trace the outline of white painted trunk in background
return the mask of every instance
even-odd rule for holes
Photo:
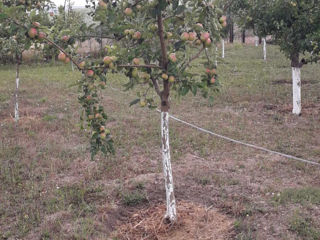
[[[255,46],[258,47],[259,43],[259,38],[257,36],[255,39]]]
[[[19,120],[19,108],[18,99],[19,83],[19,65],[17,65],[16,74],[16,84],[15,99],[15,121],[18,122]]]
[[[292,72],[293,90],[293,114],[301,115],[301,70],[300,68],[292,67]]]
[[[266,38],[263,38],[263,59],[266,60],[267,60],[267,55],[266,42]]]
[[[170,153],[169,136],[169,113],[167,112],[161,112],[161,126],[162,148],[162,153],[163,167],[165,183],[166,195],[166,200],[167,210],[165,218],[169,219],[171,221],[169,222],[173,222],[177,219],[176,208],[176,203],[174,193],[173,178],[172,174],[171,159]]]
[[[222,41],[222,58],[225,58],[225,42],[223,38]]]

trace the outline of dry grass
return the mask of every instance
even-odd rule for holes
[[[163,185],[159,135],[159,117],[156,112],[138,107],[128,107],[129,102],[135,98],[107,88],[104,94],[105,107],[110,116],[109,124],[115,137],[116,154],[107,158],[99,155],[94,163],[89,159],[87,135],[79,130],[79,110],[76,87],[68,87],[76,81],[80,74],[71,72],[70,66],[22,66],[21,75],[20,105],[22,118],[17,127],[12,119],[14,83],[14,67],[1,67],[0,88],[0,239],[108,239],[111,233],[129,223],[135,226],[143,215],[160,222],[165,198]],[[319,180],[319,169],[308,165],[232,144],[196,131],[171,120],[171,147],[176,195],[181,212],[200,212],[210,205],[214,208],[212,220],[220,217],[234,223],[232,239],[302,239],[306,236],[316,236],[320,225],[319,219],[320,211],[318,204]],[[270,47],[267,64],[261,60],[261,49],[236,44],[232,47],[227,45],[226,59],[218,64],[222,83],[221,92],[216,97],[212,108],[204,98],[187,96],[179,100],[173,98],[171,113],[200,126],[234,138],[320,162],[319,74],[318,64],[307,66],[302,70],[303,112],[301,117],[290,115],[291,93],[289,63],[276,47]],[[110,84],[119,89],[126,79],[119,75],[110,77]],[[186,221],[193,219],[194,225],[186,223],[191,234],[201,222],[194,218],[182,218]],[[209,236],[212,229],[203,228],[203,236]],[[185,211],[185,204],[190,204],[192,210]],[[194,71],[202,71],[195,62]],[[295,190],[308,194],[294,194]],[[176,229],[184,229],[183,225],[178,225]],[[197,239],[188,235],[184,239]],[[307,235],[308,230],[312,231],[312,235]],[[226,233],[232,228],[229,224]],[[132,217],[138,213],[140,217]]]

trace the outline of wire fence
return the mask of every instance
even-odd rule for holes
[[[228,137],[214,132],[203,128],[196,125],[183,120],[171,114],[169,115],[171,119],[178,122],[195,129],[202,132],[225,140],[231,142],[242,145],[247,147],[266,152],[272,154],[278,155],[292,160],[298,161],[320,167],[320,163],[313,161],[301,158],[291,155],[283,153],[268,149],[263,147],[248,143]],[[114,88],[110,86],[111,89],[119,92],[123,94],[130,95],[130,94],[124,92],[119,89],[115,88]],[[158,109],[155,110],[160,113],[161,111]]]

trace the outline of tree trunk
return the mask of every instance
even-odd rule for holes
[[[230,21],[229,25],[230,23],[229,34],[229,42],[232,43],[234,42],[234,24],[232,19],[231,18],[230,16]]]
[[[16,71],[16,82],[15,99],[15,110],[14,108],[15,116],[15,122],[18,122],[19,120],[19,108],[18,99],[19,83],[20,79],[19,78],[19,69],[20,63],[18,58],[17,56]]]
[[[169,113],[166,111],[161,111],[161,126],[162,148],[162,153],[163,167],[165,183],[166,195],[166,203],[167,209],[166,213],[165,218],[171,222],[175,222],[177,218],[176,208],[176,204],[174,192],[173,178],[172,174],[171,159],[170,153],[169,136]]]
[[[72,61],[71,60],[71,66],[73,72],[74,70],[74,65]]]
[[[301,113],[302,106],[301,105],[301,66],[299,62],[299,53],[296,53],[291,56],[292,75],[292,79],[293,97],[293,108],[292,113],[298,115],[302,114]]]
[[[244,44],[246,40],[246,31],[244,28],[242,31],[242,43]]]
[[[225,42],[223,38],[222,41],[222,58],[225,58]]]
[[[258,47],[259,42],[259,38],[257,36],[255,39],[255,47]]]
[[[267,54],[266,43],[266,38],[263,38],[263,58],[266,62],[267,58]]]
[[[262,44],[262,38],[263,37],[259,36],[259,44]]]

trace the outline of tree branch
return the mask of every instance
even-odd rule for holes
[[[188,67],[192,61],[193,61],[198,58],[199,58],[199,57],[201,54],[205,49],[205,47],[203,47],[199,52],[188,61],[185,67]]]
[[[156,92],[159,96],[161,96],[161,92],[159,86],[159,85],[156,79],[152,78],[151,79],[153,84]]]

